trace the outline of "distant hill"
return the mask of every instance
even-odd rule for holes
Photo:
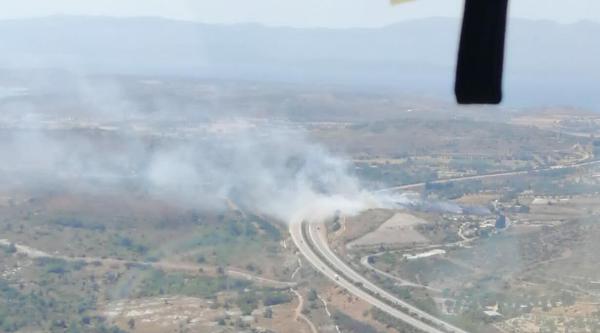
[[[54,16],[43,18],[0,21],[0,68],[67,68],[88,73],[171,75],[181,75],[208,78],[262,80],[307,83],[341,83],[351,85],[390,87],[407,92],[414,92],[450,98],[459,28],[459,20],[443,18],[435,18],[404,22],[382,28],[356,29],[300,29],[280,27],[269,27],[253,24],[227,25],[212,25],[154,18],[125,18]],[[506,93],[509,102],[516,104],[570,104],[600,108],[600,59],[600,24],[589,22],[565,25],[544,21],[521,20],[511,20],[509,30]]]

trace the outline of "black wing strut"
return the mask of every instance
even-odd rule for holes
[[[502,80],[504,53],[508,0],[466,0],[460,43],[456,75],[455,92],[458,103],[463,104],[499,104],[502,99]]]

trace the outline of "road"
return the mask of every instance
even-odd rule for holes
[[[467,333],[462,330],[449,325],[434,317],[410,305],[379,288],[350,268],[332,253],[327,244],[321,237],[315,237],[316,226],[309,227],[309,236],[319,254],[315,253],[304,236],[302,231],[303,225],[302,221],[293,221],[290,225],[290,232],[292,239],[299,250],[309,263],[324,275],[338,285],[357,297],[374,306],[409,325],[428,333],[439,333],[448,332]],[[443,327],[447,327],[445,331],[422,321],[387,303],[389,302],[394,303],[412,311]],[[375,293],[380,293],[377,297],[364,290],[366,289]],[[320,256],[323,256],[327,261],[322,260]],[[340,276],[336,270],[342,273]],[[358,285],[362,282],[362,286]]]
[[[276,288],[282,288],[293,287],[297,284],[293,282],[279,281],[258,276],[245,272],[233,269],[226,269],[226,273],[232,276],[240,277],[241,278],[264,285],[272,286]]]
[[[505,172],[468,176],[460,177],[437,180],[428,182],[432,184],[444,184],[452,182],[487,179],[491,178],[512,176],[529,174],[553,170],[568,169],[583,167],[598,164],[600,164],[600,160],[593,160],[591,161],[582,162],[566,165],[559,165],[548,167],[535,169],[516,171]],[[426,185],[426,182],[419,182],[421,183],[408,184],[386,188],[375,191],[376,193],[397,191],[398,190],[408,190],[418,188]]]
[[[446,328],[449,332],[466,332],[456,327],[452,326],[398,298],[392,294],[374,284],[350,267],[335,254],[328,245],[327,236],[325,232],[326,228],[324,224],[308,224],[308,236],[314,246],[326,260],[354,282],[359,282],[367,289],[374,293],[379,294],[380,297],[392,303],[400,305],[419,315],[419,316],[437,324],[438,326]]]
[[[308,224],[308,235],[310,239],[306,239],[302,231],[303,221],[291,221],[290,226],[290,232],[292,239],[299,250],[309,263],[328,278],[341,287],[370,304],[414,327],[426,332],[447,332],[466,333],[466,331],[451,325],[399,299],[374,284],[351,268],[332,252],[327,242],[326,234],[320,230],[325,230],[324,224]],[[554,166],[530,170],[514,171],[437,180],[431,183],[440,184],[459,181],[476,180],[521,175],[553,170],[577,168],[591,165],[600,164],[600,160],[594,160],[567,165]],[[383,189],[376,192],[385,192],[411,189],[423,186],[427,183],[418,183],[392,187]],[[422,318],[434,323],[435,327],[389,305],[389,303],[398,305]],[[318,254],[310,247],[309,242],[314,246]],[[365,291],[369,289],[370,293]],[[443,327],[443,331],[439,327]]]
[[[397,281],[401,286],[405,286],[409,287],[426,289],[435,292],[440,293],[443,291],[438,289],[423,285],[412,282],[393,275],[382,270],[378,269],[369,263],[369,257],[376,255],[369,255],[361,258],[361,264],[365,267],[381,275],[393,280]]]
[[[80,261],[88,263],[100,262],[108,266],[113,265],[125,265],[132,264],[150,267],[166,271],[181,271],[198,272],[200,268],[205,269],[209,266],[180,262],[159,261],[157,262],[137,261],[125,260],[111,258],[89,257],[74,257],[48,253],[22,244],[14,243],[6,239],[0,239],[0,246],[7,246],[14,244],[17,252],[33,259],[40,258],[51,258],[74,262]],[[283,289],[297,286],[296,282],[279,281],[257,276],[240,270],[232,269],[226,269],[226,273],[231,276],[255,282],[258,284]],[[211,267],[211,270],[215,271],[217,267]]]
[[[302,295],[294,289],[290,289],[292,293],[294,293],[297,298],[298,298],[299,302],[299,303],[295,311],[296,321],[300,319],[302,319],[309,327],[312,333],[318,333],[318,331],[315,325],[303,314],[302,315],[302,311],[304,307],[304,301]]]

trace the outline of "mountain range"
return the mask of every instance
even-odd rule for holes
[[[85,73],[188,76],[215,79],[254,80],[311,84],[320,83],[382,88],[451,98],[453,74],[461,22],[450,18],[431,18],[404,22],[379,28],[328,29],[324,28],[295,28],[264,26],[257,24],[219,25],[151,18],[132,18],[52,16],[39,18],[0,21],[0,69],[62,68]],[[572,105],[600,109],[600,27],[596,22],[561,24],[553,22],[512,19],[508,28],[505,91],[506,103],[517,105]]]

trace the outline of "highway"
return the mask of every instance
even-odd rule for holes
[[[325,241],[319,236],[315,237],[316,225],[309,225],[308,232],[310,240],[306,240],[302,231],[303,225],[302,221],[293,221],[290,225],[290,232],[292,239],[301,253],[311,265],[335,283],[357,297],[361,299],[409,325],[428,333],[439,333],[448,332],[467,333],[464,331],[454,327],[400,300],[376,286],[349,267],[333,254]],[[415,317],[389,304],[387,302],[396,304],[412,311],[413,313],[422,314],[422,317],[427,319],[436,324],[447,329],[443,330],[433,326],[420,320]],[[309,244],[310,241],[320,253],[315,253]],[[374,293],[380,293],[377,297],[364,290],[368,290]],[[326,258],[327,262],[323,261],[320,256]]]
[[[400,305],[419,315],[422,318],[429,320],[439,326],[444,328],[450,332],[466,332],[456,327],[452,326],[398,298],[392,294],[377,286],[361,275],[350,267],[335,254],[328,245],[324,224],[308,224],[308,236],[311,242],[324,258],[338,270],[353,281],[361,283],[363,287],[376,294],[389,302]]]
[[[308,228],[307,235],[309,239],[305,238],[303,231],[303,221],[292,221],[289,226],[292,239],[300,252],[310,264],[332,281],[352,294],[361,299],[409,325],[428,333],[441,333],[445,332],[466,333],[466,331],[449,324],[401,300],[377,286],[351,268],[336,255],[330,248],[327,242],[324,224],[307,224]],[[600,164],[600,160],[593,160],[566,165],[561,165],[529,170],[514,171],[461,177],[439,180],[430,183],[439,184],[460,181],[475,180],[529,174],[552,170],[576,168]],[[425,185],[425,182],[398,186],[383,189],[376,192],[385,192],[417,188]],[[404,309],[402,311],[389,304],[394,304]],[[420,320],[424,318],[427,322]],[[309,245],[313,246],[315,250]]]
[[[456,182],[472,180],[477,180],[501,177],[531,174],[541,172],[554,170],[578,168],[598,164],[600,164],[600,160],[592,160],[590,161],[580,162],[573,164],[563,165],[559,165],[535,169],[515,171],[503,172],[488,174],[477,175],[435,180],[428,182],[432,184],[444,184],[452,182]],[[375,191],[376,193],[397,191],[398,190],[408,190],[418,188],[426,185],[426,182],[421,182],[419,183],[409,184],[389,187]]]

